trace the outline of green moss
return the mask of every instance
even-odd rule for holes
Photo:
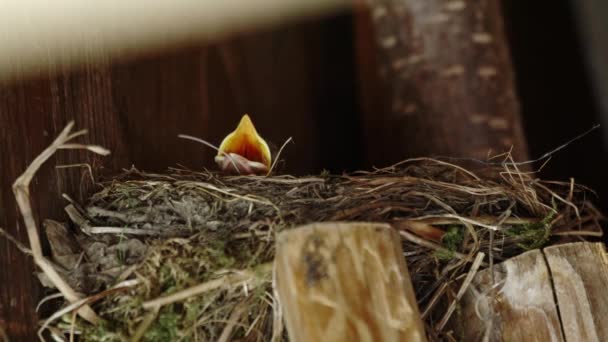
[[[442,245],[445,249],[440,249],[435,251],[434,256],[440,260],[444,261],[448,261],[454,258],[455,253],[458,249],[462,242],[464,238],[464,231],[462,226],[457,225],[449,226],[446,232],[442,238]]]
[[[441,261],[449,261],[453,259],[455,255],[454,251],[453,251],[446,249],[439,249],[434,252],[434,256]]]
[[[557,212],[555,209],[542,220],[538,222],[511,227],[510,229],[506,230],[506,235],[514,237],[522,241],[517,244],[517,245],[524,250],[531,250],[543,247],[549,240],[551,233],[551,222],[554,218]]]
[[[162,310],[159,314],[156,320],[150,327],[144,335],[143,338],[144,341],[156,342],[173,341],[177,340],[178,332],[180,329],[180,323],[181,315],[174,312],[172,306],[170,306]]]
[[[107,321],[102,321],[101,323],[95,326],[87,325],[85,329],[83,329],[83,334],[81,337],[81,341],[104,342],[120,342],[126,340],[126,338],[118,333],[117,327],[113,324]]]

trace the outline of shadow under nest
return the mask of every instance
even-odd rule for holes
[[[401,236],[404,253],[429,338],[438,341],[454,334],[449,325],[438,328],[437,323],[450,318],[447,308],[453,300],[477,253],[484,252],[483,268],[529,250],[549,245],[601,236],[600,215],[588,201],[591,191],[573,183],[545,182],[506,164],[500,168],[487,168],[479,175],[443,161],[417,158],[387,168],[347,175],[323,175],[301,178],[286,176],[257,177],[251,176],[221,176],[215,173],[172,168],[164,174],[145,173],[132,169],[113,179],[99,184],[100,190],[85,203],[70,202],[66,210],[73,224],[65,225],[47,219],[45,226],[56,266],[71,286],[79,292],[95,297],[91,305],[103,321],[97,326],[90,325],[70,312],[47,324],[52,334],[58,336],[79,335],[82,341],[119,341],[128,339],[150,341],[206,341],[229,340],[253,341],[288,340],[272,286],[272,267],[275,237],[278,232],[308,223],[332,221],[388,222]],[[52,287],[41,272],[41,282]]]

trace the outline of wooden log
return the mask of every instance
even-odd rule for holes
[[[564,341],[561,330],[558,312],[554,300],[549,271],[540,250],[533,250],[494,266],[494,282],[490,270],[486,270],[479,272],[463,298],[462,305],[462,315],[460,319],[462,326],[458,327],[463,341]]]
[[[370,143],[367,147],[368,156],[376,165],[393,162],[404,157],[441,156],[487,159],[488,153],[497,154],[514,147],[512,155],[517,160],[527,159],[527,150],[521,122],[519,105],[516,95],[513,71],[499,2],[467,0],[359,0],[356,22],[361,101],[365,134],[372,137],[367,139]],[[392,151],[388,155],[379,151]]]
[[[5,32],[0,38],[0,79],[37,75],[40,69],[47,71],[57,64],[87,65],[92,61],[104,61],[109,57],[139,56],[168,47],[185,46],[222,38],[228,35],[255,29],[267,29],[290,21],[335,13],[344,9],[349,3],[345,0],[259,0],[252,2],[238,0],[210,1],[189,0],[177,1],[152,0],[129,2],[114,0],[85,4],[77,0],[58,0],[48,7],[36,0],[22,0],[5,3],[0,14],[0,31]]]
[[[608,295],[606,291],[608,287],[608,257],[603,243],[574,243],[546,248],[544,252],[550,269],[565,336],[567,341],[608,341]]]
[[[398,234],[385,224],[365,223],[326,223],[310,225],[281,233],[277,239],[276,268],[276,289],[278,293],[290,339],[294,341],[426,341],[424,326],[421,320]]]

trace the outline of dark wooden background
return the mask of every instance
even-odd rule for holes
[[[377,142],[386,132],[369,132],[362,124],[372,114],[361,103],[370,103],[359,91],[361,83],[374,67],[355,57],[354,25],[352,15],[296,24],[271,31],[245,34],[214,45],[201,44],[127,61],[100,63],[69,71],[58,64],[52,75],[45,71],[28,80],[13,80],[0,85],[0,225],[23,242],[28,240],[13,199],[11,184],[33,158],[48,145],[69,120],[76,120],[77,127],[91,130],[85,140],[112,149],[112,155],[103,159],[84,152],[61,151],[39,172],[32,185],[34,210],[38,218],[64,219],[62,192],[81,198],[90,186],[83,168],[55,169],[56,165],[88,163],[108,172],[134,166],[149,171],[159,171],[179,163],[194,168],[210,166],[214,151],[176,138],[179,133],[195,135],[216,143],[233,128],[243,113],[250,113],[263,137],[278,145],[291,136],[296,142],[285,150],[286,172],[297,174],[318,173],[324,168],[335,172],[380,166],[416,155],[415,150],[426,151],[426,141],[404,141],[411,148],[406,156],[401,149],[375,148]],[[567,140],[601,119],[571,11],[565,1],[558,1],[549,11],[539,4],[512,2],[505,6],[508,36],[511,43],[526,136],[531,156],[536,157]],[[0,239],[0,324],[15,341],[33,340],[37,319],[34,308],[44,294],[34,277],[32,261],[4,239]],[[544,171],[546,176],[561,179],[572,177],[597,189],[601,196],[608,196],[608,189],[603,179],[608,167],[601,134],[598,130],[558,155]]]

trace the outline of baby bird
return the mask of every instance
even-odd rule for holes
[[[252,175],[267,174],[270,170],[272,159],[269,147],[265,140],[259,135],[249,116],[246,113],[241,119],[236,129],[225,137],[218,148],[207,142],[198,138],[186,135],[179,135],[179,137],[199,142],[218,150],[215,160],[221,172],[229,174]]]

